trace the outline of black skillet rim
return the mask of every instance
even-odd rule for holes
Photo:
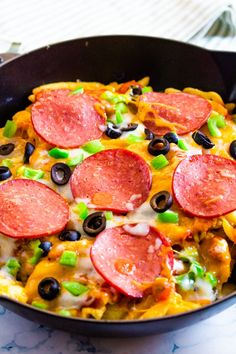
[[[0,64],[0,68],[1,68],[16,60],[32,54],[32,53],[36,53],[42,50],[48,50],[59,45],[72,43],[76,43],[79,39],[80,40],[85,42],[85,46],[87,46],[86,42],[90,40],[103,39],[108,38],[113,39],[124,38],[137,38],[149,40],[154,40],[156,39],[160,41],[172,43],[180,44],[187,47],[192,47],[196,48],[205,52],[212,53],[218,52],[219,53],[235,54],[235,52],[231,51],[224,50],[216,51],[218,50],[208,49],[204,48],[195,44],[180,41],[172,39],[166,38],[157,37],[153,36],[137,35],[132,34],[132,35],[126,34],[128,35],[119,34],[117,35],[114,34],[110,35],[102,35],[83,37],[76,38],[70,39],[63,41],[57,42],[53,42],[49,44],[26,52],[22,54],[17,54],[16,52],[16,56],[3,62],[4,63]]]

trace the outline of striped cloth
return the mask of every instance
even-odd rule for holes
[[[25,52],[55,42],[80,37],[109,34],[130,34],[154,36],[186,41],[209,48],[236,50],[236,21],[234,11],[235,0],[134,0],[33,0],[0,0],[0,52],[7,51],[14,41],[13,52],[17,47],[20,52]]]
[[[197,34],[190,38],[189,42],[210,49],[225,50],[232,51],[236,51],[236,12],[232,6],[227,6],[221,15],[216,19],[215,19],[206,26],[201,29]]]

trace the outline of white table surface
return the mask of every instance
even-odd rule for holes
[[[236,305],[215,316],[202,322],[187,328],[169,333],[145,337],[121,339],[89,338],[75,334],[63,332],[47,328],[24,319],[6,310],[0,305],[0,354],[7,353],[16,354],[20,353],[41,354],[68,354],[83,353],[118,354],[170,354],[174,353],[179,354],[236,354]]]

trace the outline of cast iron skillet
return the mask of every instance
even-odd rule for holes
[[[2,127],[8,118],[28,104],[27,97],[34,87],[47,83],[58,81],[73,81],[77,79],[107,83],[114,81],[124,82],[133,79],[139,79],[147,75],[151,76],[151,84],[154,89],[161,90],[167,87],[173,87],[181,89],[187,86],[191,86],[204,90],[214,90],[221,94],[226,101],[236,101],[236,53],[218,52],[209,51],[187,44],[156,38],[132,36],[106,36],[81,39],[69,41],[42,48],[14,59],[2,65],[0,69],[0,122]],[[147,335],[175,330],[195,323],[216,314],[235,303],[236,292],[203,308],[178,315],[156,319],[129,321],[102,321],[67,318],[43,311],[4,297],[0,297],[0,302],[7,308],[24,317],[55,328],[93,336],[106,336],[121,337]]]

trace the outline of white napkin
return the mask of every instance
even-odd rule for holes
[[[234,8],[229,5],[222,14],[218,18],[214,18],[196,34],[188,41],[190,42],[209,49],[225,50],[232,51],[236,51],[236,12]]]
[[[232,31],[235,31],[234,23],[232,16],[232,8],[228,8],[236,1],[218,0],[97,0],[20,0],[0,0],[0,53],[8,50],[12,42],[20,42],[19,52],[25,52],[54,42],[81,37],[109,34],[128,34],[145,35],[169,38],[184,41],[190,41],[194,43],[207,46],[207,41],[204,41],[215,22],[223,13],[231,12],[231,18],[226,18]],[[218,36],[222,39],[222,35]]]

